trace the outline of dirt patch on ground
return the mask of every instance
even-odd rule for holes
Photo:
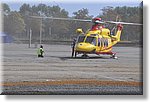
[[[9,82],[3,83],[0,85],[5,86],[29,86],[44,85],[85,85],[83,84],[88,85],[92,85],[107,86],[105,85],[109,86],[107,85],[112,86],[143,86],[143,82],[137,82],[129,81],[131,82],[121,81],[106,81],[90,80],[65,80],[61,81],[54,81],[38,82]]]

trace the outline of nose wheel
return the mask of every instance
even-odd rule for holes
[[[84,58],[88,58],[90,57],[86,54],[84,54],[80,57]]]

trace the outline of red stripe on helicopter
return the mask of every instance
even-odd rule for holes
[[[111,55],[116,53],[110,52],[99,52],[95,54],[110,54]]]
[[[102,51],[107,50],[113,47],[111,46],[107,48],[100,51]]]

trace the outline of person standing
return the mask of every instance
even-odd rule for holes
[[[42,44],[39,49],[38,47],[37,53],[38,57],[44,57],[43,53],[44,55],[44,50]]]
[[[74,50],[76,42],[76,39],[73,39],[73,41],[71,45],[72,45],[72,58],[74,55]]]

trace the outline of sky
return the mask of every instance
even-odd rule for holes
[[[77,12],[79,10],[83,8],[87,8],[89,11],[89,15],[93,15],[95,17],[101,13],[101,9],[104,7],[109,6],[115,7],[120,6],[131,6],[129,7],[139,6],[139,5],[142,0],[20,0],[22,1],[16,0],[1,0],[2,3],[7,3],[11,9],[12,10],[19,10],[20,6],[24,3],[26,3],[32,5],[37,5],[41,3],[51,6],[55,5],[59,5],[62,9],[64,9],[69,12],[69,16],[73,16],[73,12]]]

